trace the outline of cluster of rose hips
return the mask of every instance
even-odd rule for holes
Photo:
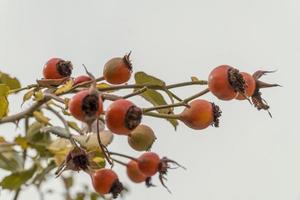
[[[148,126],[141,123],[144,110],[136,105],[130,100],[122,98],[117,98],[104,111],[103,100],[104,94],[98,91],[96,87],[96,80],[89,72],[87,76],[83,75],[73,79],[74,86],[79,86],[89,82],[90,87],[81,89],[72,97],[68,103],[68,107],[72,116],[81,121],[87,124],[90,130],[95,121],[99,122],[99,117],[104,116],[106,126],[113,134],[128,136],[128,142],[131,147],[138,151],[148,151],[151,147],[156,138],[152,129]],[[278,86],[277,84],[267,84],[258,79],[268,71],[258,71],[252,75],[245,72],[240,72],[237,69],[227,65],[221,65],[212,70],[207,81],[208,87],[207,92],[210,91],[220,100],[248,100],[254,104],[257,109],[269,110],[269,107],[261,97],[260,88]],[[155,152],[145,152],[139,158],[134,158],[123,154],[111,152],[101,143],[100,137],[98,137],[99,146],[108,162],[112,163],[116,162],[125,166],[130,180],[136,183],[145,182],[147,186],[152,186],[151,177],[158,173],[161,183],[165,186],[163,181],[165,175],[171,164],[174,164],[181,167],[178,163],[165,157],[160,158]],[[74,149],[69,153],[64,164],[65,169],[69,169],[77,171],[82,170],[87,172],[91,175],[94,188],[98,193],[102,195],[110,193],[116,198],[123,189],[123,185],[119,180],[117,175],[113,170],[105,168],[95,170],[91,170],[88,154],[84,148],[75,145]],[[180,114],[176,115],[176,119],[180,120],[190,128],[198,130],[204,129],[211,125],[218,127],[221,114],[220,108],[215,104],[203,99],[197,99],[191,98],[189,102],[185,102],[183,111]],[[113,85],[120,84],[125,84],[130,79],[132,72],[132,65],[128,54],[123,57],[113,58],[106,63],[103,70],[103,80]],[[43,72],[45,80],[69,79],[71,75],[73,67],[71,63],[58,58],[52,58],[45,64]],[[129,163],[124,163],[112,157],[114,156],[121,156],[129,159]],[[165,114],[164,118],[169,118]],[[99,136],[99,129],[97,132]]]

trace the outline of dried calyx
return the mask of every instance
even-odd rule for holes
[[[132,105],[128,110],[125,117],[125,126],[130,130],[132,130],[137,127],[140,123],[142,119],[142,112],[141,108],[138,107],[134,105]]]
[[[123,59],[126,64],[126,65],[131,72],[132,70],[132,63],[130,59],[131,51],[123,57]]]
[[[98,111],[99,105],[99,96],[95,94],[91,94],[84,97],[82,105],[82,109],[85,114],[90,117],[95,116]]]
[[[58,62],[56,66],[57,67],[57,71],[60,72],[58,73],[64,77],[67,77],[71,75],[73,67],[71,62],[70,61],[66,61],[62,60]]]
[[[185,169],[186,169],[186,168],[175,161],[167,158],[168,157],[163,157],[160,161],[158,168],[159,175],[159,179],[161,183],[163,186],[164,187],[171,193],[171,192],[167,186],[165,184],[164,180],[166,180],[165,174],[166,175],[167,175],[168,169],[175,169],[179,167]],[[173,164],[176,166],[174,167],[173,167],[169,164]]]
[[[120,193],[124,190],[123,184],[117,179],[116,180],[113,184],[109,192],[110,193],[112,194],[113,198],[117,198]]]
[[[260,110],[266,110],[272,118],[271,112],[270,114],[269,110],[270,106],[268,104],[262,97],[262,94],[260,90],[262,88],[277,87],[281,85],[277,84],[271,84],[260,81],[259,79],[264,75],[275,72],[276,71],[264,71],[260,70],[258,71],[257,71],[252,75],[256,82],[256,86],[254,94],[251,97],[252,102],[257,109]]]
[[[219,127],[219,119],[221,116],[222,111],[221,111],[220,107],[213,103],[212,102],[213,112],[213,116],[214,120],[213,121],[212,126],[217,127]]]
[[[75,148],[71,150],[66,157],[65,160],[55,173],[59,177],[62,173],[63,172],[67,170],[77,171],[84,170],[82,171],[86,171],[88,170],[90,165],[89,158],[89,157],[86,151],[83,149],[79,147],[73,147]]]
[[[236,91],[234,92],[238,92],[242,94],[245,94],[245,80],[244,80],[242,75],[240,74],[238,69],[232,68],[231,67],[228,71],[228,80],[230,84],[233,88]]]

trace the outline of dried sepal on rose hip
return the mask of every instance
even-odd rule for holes
[[[241,73],[239,73],[239,70],[228,65],[222,65],[213,69],[209,75],[208,81],[208,85],[209,89],[215,96],[221,100],[231,100],[235,98],[239,93],[243,95],[245,94],[245,81]]]
[[[95,190],[97,192],[101,195],[112,194],[113,198],[117,198],[119,194],[123,191],[124,188],[122,184],[119,180],[118,176],[113,170],[104,168],[99,170],[98,170],[92,174],[92,183]]]
[[[130,56],[131,52],[130,53],[126,55],[123,57],[116,57],[111,59],[104,65],[103,74],[104,79],[108,82],[112,84],[121,84],[125,83],[130,79],[132,71],[132,64],[130,60]]]
[[[170,192],[170,191],[165,184],[164,181],[166,179],[165,176],[167,173],[169,168],[170,170],[171,168],[170,164],[173,164],[184,169],[186,169],[184,167],[179,164],[175,161],[171,160],[166,157],[160,158],[156,153],[152,152],[145,152],[147,153],[143,153],[137,160],[140,171],[147,176],[150,177],[156,174],[157,173],[159,173],[159,179],[162,185]]]
[[[268,111],[269,115],[272,117],[271,113],[269,111],[270,106],[267,103],[262,97],[262,93],[261,93],[260,89],[264,88],[277,87],[281,85],[277,84],[272,84],[261,81],[259,79],[264,75],[275,72],[276,71],[268,71],[258,70],[251,76],[254,78],[255,82],[255,88],[254,92],[251,96],[252,103],[253,103],[255,107],[259,110],[264,110]]]
[[[196,130],[201,130],[206,128],[211,125],[217,127],[219,126],[219,118],[221,115],[221,111],[219,107],[213,103],[207,101],[202,99],[196,99],[189,103],[189,107],[186,107],[180,115],[179,119],[189,127]]]
[[[110,104],[108,108],[105,113],[105,121],[107,126],[109,130],[116,134],[121,135],[127,135],[139,125],[141,121],[142,117],[142,110],[130,101],[125,99],[119,99]]]
[[[148,126],[143,124],[139,124],[128,136],[128,143],[134,150],[139,151],[146,151],[150,150],[153,144],[156,139],[156,137],[153,130]]]
[[[60,79],[66,77],[70,77],[70,76],[72,73],[73,67],[71,62],[70,61],[66,61],[60,58],[51,58],[51,59],[47,61],[47,62],[44,66],[43,70],[43,74],[45,79]]]
[[[74,147],[67,155],[64,161],[59,167],[55,173],[58,176],[60,176],[64,171],[69,170],[76,171],[80,171],[82,170],[88,173],[90,164],[89,157],[88,153],[83,149],[79,147]]]

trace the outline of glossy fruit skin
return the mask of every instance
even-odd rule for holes
[[[92,80],[89,76],[83,75],[79,76],[74,79],[74,85],[76,85],[87,81],[91,81]]]
[[[97,170],[92,176],[92,181],[95,191],[102,195],[104,195],[110,193],[110,191],[113,185],[117,180],[118,182],[118,177],[116,173],[110,169],[108,169],[102,168],[104,169]]]
[[[129,62],[126,62],[125,58],[116,57],[118,58],[113,58],[106,63],[103,70],[103,75],[106,81],[112,84],[121,84],[125,83],[130,79],[132,71],[131,72],[131,67]]]
[[[186,124],[189,127],[196,130],[201,130],[206,128],[212,124],[214,120],[213,106],[212,103],[205,100],[200,99],[196,99],[189,103],[190,107],[191,108],[186,107],[180,115],[180,120]]]
[[[121,135],[128,135],[132,130],[126,127],[126,116],[129,109],[133,106],[135,106],[131,101],[124,99],[120,99],[115,101],[111,104],[110,105],[106,111],[105,115],[106,125],[110,131],[111,131],[116,134]]]
[[[83,90],[75,94],[71,99],[68,104],[70,113],[77,119],[84,122],[89,122],[90,119],[99,116],[103,111],[103,104],[102,99],[100,94],[99,93],[98,100],[98,110],[95,114],[95,116],[89,116],[84,112],[82,108],[84,100],[84,98],[90,95],[90,91],[87,89],[85,90]],[[93,119],[92,121],[94,121]]]
[[[160,159],[158,155],[156,153],[150,152],[145,152],[147,153],[143,153],[138,159],[138,164],[140,171],[148,177],[150,177],[154,175],[158,172],[160,163]]]
[[[213,69],[210,74],[208,80],[208,85],[209,89],[218,99],[223,100],[230,100],[234,99],[237,95],[237,93],[230,84],[229,80],[228,71],[228,70],[232,68],[231,66],[227,65],[222,65]]]
[[[47,62],[44,66],[43,71],[43,75],[45,79],[60,79],[69,76],[65,76],[59,73],[58,68],[59,63],[62,62],[66,62],[63,59],[59,58],[51,58],[51,59],[47,61]]]
[[[139,183],[144,182],[147,178],[147,176],[140,171],[139,167],[137,162],[133,160],[132,160],[127,164],[126,171],[128,176],[131,181],[135,183]]]
[[[150,127],[146,125],[141,124],[135,128],[130,134],[128,138],[128,142],[129,144],[134,150],[139,151],[146,151],[150,149],[156,138],[156,137],[153,131]]]
[[[241,75],[242,73],[243,79],[244,79],[246,84],[245,85],[246,96],[249,97],[250,97],[254,94],[256,87],[256,81],[249,73],[245,72],[240,72]],[[239,94],[238,95],[236,98],[238,100],[244,100],[246,99],[243,95]]]

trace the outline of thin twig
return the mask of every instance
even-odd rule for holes
[[[97,131],[97,138],[99,146],[103,153],[105,157],[105,158],[112,167],[113,163],[110,157],[110,155],[107,149],[103,144],[101,140],[99,126],[99,119],[96,119],[97,121],[96,127]]]
[[[136,161],[137,161],[137,159],[133,157],[123,154],[115,152],[110,152],[109,151],[110,155],[114,155],[122,157]]]
[[[59,118],[63,124],[65,128],[68,133],[70,142],[75,146],[78,146],[74,139],[73,140],[73,136],[70,131],[69,126],[67,122],[61,114],[50,106],[48,104],[45,108],[51,112]]]
[[[202,91],[185,99],[180,102],[172,104],[168,104],[164,105],[156,106],[148,108],[144,108],[143,111],[144,114],[151,111],[156,110],[168,108],[178,107],[183,106],[187,106],[188,102],[189,102],[194,99],[199,97],[209,92],[209,91],[210,90],[206,89]]]
[[[40,101],[36,102],[32,105],[32,106],[25,110],[19,113],[5,117],[1,119],[0,120],[0,124],[11,122],[15,122],[25,117],[30,115],[37,109],[45,103],[50,100],[50,97],[43,97],[45,98]]]
[[[123,99],[126,99],[140,94],[144,93],[148,88],[147,87],[143,87],[143,88],[137,90],[132,93],[131,93],[127,95],[123,96]]]
[[[166,114],[162,113],[150,112],[147,112],[143,113],[143,115],[148,116],[159,118],[168,119],[180,119],[181,115],[177,114]]]

